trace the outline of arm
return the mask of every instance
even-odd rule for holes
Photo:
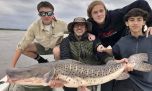
[[[146,0],[137,0],[132,3],[124,7],[119,9],[113,10],[111,12],[114,18],[112,19],[115,19],[117,23],[120,22],[120,23],[124,22],[123,19],[124,15],[130,10],[134,8],[140,8],[148,12],[149,12],[150,16],[149,18],[150,18],[147,22],[146,24],[149,26],[151,26],[152,24],[152,10],[150,6]],[[119,20],[121,21],[118,21]]]
[[[112,50],[112,48],[106,47],[104,47],[101,43],[96,40],[97,41],[93,43],[96,43],[93,45],[95,45],[94,49],[95,48],[94,50],[95,54],[100,62],[102,63],[100,64],[104,64],[108,62],[108,61],[113,59]]]
[[[93,43],[93,51],[96,52],[106,52],[105,49],[106,51],[106,47],[105,47],[101,44],[100,39],[98,39],[98,38],[94,40]]]
[[[120,10],[125,13],[123,14],[126,14],[130,9],[135,8],[140,8],[146,11],[150,14],[150,17],[148,18],[150,18],[147,22],[148,27],[149,26],[152,26],[152,10],[150,6],[146,0],[136,0],[136,1],[132,3],[127,6],[126,6]]]
[[[123,7],[123,8],[118,9],[114,10],[124,15],[130,10],[134,8],[140,8],[149,12],[152,13],[151,7],[150,6],[146,0],[137,0],[132,3],[128,5]]]
[[[34,39],[33,31],[32,33],[31,30],[27,30],[26,34],[25,35],[22,40],[21,40],[17,46],[17,48],[14,55],[12,59],[11,67],[15,67],[20,56],[21,56],[22,52],[23,50],[24,52],[24,50],[27,46],[27,45],[33,41]]]
[[[34,30],[35,32],[38,28],[37,27],[39,26],[32,24],[27,30],[25,33],[25,34],[21,41],[18,43],[17,48],[18,49],[23,50],[23,52],[25,48],[31,43],[32,43],[35,38]]]
[[[69,45],[70,47],[69,42],[68,36],[67,38],[64,38],[61,43],[60,46],[61,54],[60,52],[61,58],[62,59],[67,59],[71,58],[70,52],[70,48]]]
[[[88,37],[89,41],[94,41],[96,39],[95,35],[94,35],[90,33],[88,33]]]
[[[109,54],[109,55],[113,55],[111,46],[105,47],[101,44],[97,47],[97,52],[105,52]]]
[[[11,67],[15,68],[13,67],[15,67],[18,60],[21,55],[21,50],[17,49],[16,50],[12,60]]]
[[[129,5],[121,9],[121,11],[128,12],[130,9],[135,8],[140,8],[147,11],[149,14],[149,18],[146,23],[147,27],[148,25],[148,31],[147,29],[146,34],[147,38],[149,34],[152,35],[152,10],[150,6],[146,0],[138,0]]]
[[[63,26],[64,34],[69,34],[69,32],[67,28],[67,24],[65,22]]]
[[[100,41],[100,39],[96,39],[94,42],[94,47],[95,45],[94,49],[95,47],[94,51],[99,52],[105,52],[109,54],[110,55],[112,55],[112,49],[110,45],[108,47],[104,47]]]
[[[125,63],[125,67],[124,72],[128,72],[133,71],[133,69],[134,65],[130,63],[129,62],[127,58],[125,58],[118,60],[113,60],[116,61],[118,63]]]
[[[122,59],[120,52],[120,50],[118,42],[113,46],[112,51],[113,54],[116,59]]]

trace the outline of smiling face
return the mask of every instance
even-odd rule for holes
[[[134,17],[129,17],[127,22],[126,20],[126,26],[128,26],[131,33],[132,34],[137,34],[141,35],[142,33],[142,29],[145,24],[145,22],[142,16],[138,16]]]
[[[91,15],[94,21],[99,24],[103,24],[105,20],[106,15],[106,11],[104,6],[100,4],[95,6],[94,6],[92,10]]]
[[[41,18],[44,25],[48,25],[51,24],[52,21],[54,17],[53,10],[48,7],[41,7],[39,10],[39,15]],[[41,12],[45,12],[46,15],[43,15],[44,16],[40,15]],[[50,14],[48,13],[52,12],[52,14]],[[47,14],[46,14],[46,13],[47,13]]]
[[[86,31],[86,24],[81,22],[79,23],[75,23],[73,29],[74,33],[77,37],[81,37]]]

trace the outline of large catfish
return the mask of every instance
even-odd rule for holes
[[[75,60],[69,59],[64,59],[66,60],[55,61],[47,63],[43,63],[34,65],[28,67],[18,68],[13,68],[7,69],[6,73],[9,79],[14,81],[16,84],[29,85],[48,85],[48,84],[51,80],[56,79],[61,80],[65,82],[64,85],[67,87],[72,87],[89,86],[96,85],[105,83],[114,79],[117,79],[124,71],[125,67],[125,63],[122,62],[122,63],[115,62],[114,60],[109,60],[109,62],[107,64],[103,65],[91,65],[85,64]],[[152,65],[151,65],[146,62],[144,62],[148,60],[148,57],[146,53],[138,53],[140,54],[135,54],[131,56],[128,58],[129,62],[129,63],[133,64],[135,70],[148,72],[151,71],[152,71]]]

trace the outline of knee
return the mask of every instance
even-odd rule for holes
[[[26,50],[21,50],[21,54],[25,54],[24,55],[28,54],[28,51]]]
[[[21,50],[21,53],[25,55],[29,55],[27,54],[33,50],[29,50],[31,49],[27,46],[24,50]]]
[[[53,48],[53,52],[52,50],[55,60],[59,60],[60,58],[60,48],[61,47],[57,46]]]
[[[60,50],[59,46],[55,46],[57,47],[54,47],[52,52],[54,53],[52,54],[60,54]]]
[[[21,51],[22,54],[27,55],[32,52],[32,53],[36,53],[37,52],[37,48],[36,48],[35,44],[30,44],[25,48],[23,48],[25,49]]]

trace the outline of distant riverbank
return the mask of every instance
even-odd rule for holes
[[[0,30],[0,77],[1,79],[4,75],[5,77],[5,70],[9,67],[10,67],[11,62],[13,54],[14,54],[16,47],[17,44],[22,37],[24,35],[25,31],[21,31],[15,30],[17,31],[13,30]],[[17,64],[17,66],[25,66],[30,65],[36,63],[36,61],[30,58],[26,57],[23,55],[22,55]]]
[[[6,31],[4,30],[11,31],[26,31],[26,29],[14,29],[4,28],[0,28],[0,31]]]

